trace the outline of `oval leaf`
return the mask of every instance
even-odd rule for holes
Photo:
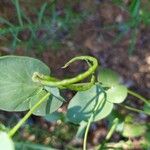
[[[44,117],[46,121],[51,122],[55,122],[59,120],[64,120],[65,117],[63,113],[55,111],[55,112],[52,113],[47,115]]]
[[[106,68],[103,68],[99,70],[98,79],[98,81],[102,83],[103,85],[108,86],[112,86],[118,84],[119,84],[120,80],[120,76],[115,72],[111,70]]]
[[[142,124],[125,124],[124,126],[123,133],[122,133],[124,137],[130,137],[130,138],[134,137],[138,137],[144,134],[146,130],[146,126]]]
[[[60,101],[64,102],[65,100],[60,94],[60,92],[58,88],[56,87],[51,87],[45,86],[47,87],[44,87],[47,91],[51,93],[52,96],[53,94],[53,98],[54,97]]]
[[[72,122],[78,124],[82,121],[87,121],[92,114],[97,104],[97,103],[101,102],[100,103],[99,107],[95,114],[94,120],[92,121],[96,121],[104,118],[108,115],[109,115],[113,107],[113,104],[109,102],[107,102],[104,98],[104,94],[101,90],[99,86],[100,85],[95,85],[90,88],[90,89],[86,91],[82,91],[78,92],[77,93],[72,99],[69,104],[67,114],[68,119]]]
[[[41,85],[38,84],[33,82],[32,80],[32,76],[34,72],[37,72],[48,75],[50,74],[50,70],[49,69],[45,64],[38,60],[33,58],[28,57],[12,56],[3,56],[5,57],[0,57],[0,109],[8,111],[21,111],[28,110],[29,108],[29,103],[30,99],[39,88],[41,88]]]
[[[4,132],[0,131],[0,149],[3,150],[15,150],[13,141],[12,141],[6,132]]]
[[[125,86],[121,85],[117,85],[113,86],[109,89],[106,91],[107,97],[107,101],[108,101],[112,103],[122,103],[125,99],[127,97],[128,91],[127,93],[127,88]]]
[[[44,116],[51,113],[55,111],[62,105],[63,101],[62,99],[63,99],[62,97],[59,99],[52,94],[51,94],[47,100],[46,100],[38,107],[37,108],[33,113],[35,115],[40,116]],[[46,95],[47,92],[44,90],[42,91],[38,94],[33,97],[32,98],[30,101],[30,107],[34,106],[37,102],[37,101]],[[60,92],[58,91],[60,90],[56,89],[57,92]]]

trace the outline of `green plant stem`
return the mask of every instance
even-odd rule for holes
[[[150,115],[150,114],[142,110],[141,110],[134,108],[131,107],[126,105],[121,104],[117,104],[120,106],[132,111],[145,114],[148,115]]]
[[[103,103],[105,99],[102,101],[98,101],[93,111],[93,112],[90,117],[88,121],[87,125],[84,136],[83,146],[83,150],[86,150],[87,144],[87,139],[88,133],[91,123],[93,120],[95,114],[101,104],[102,103]]]
[[[21,15],[20,7],[19,2],[19,0],[15,0],[15,4],[17,13],[18,19],[20,26],[24,27],[23,26],[23,23]]]
[[[133,91],[128,89],[128,93],[133,96],[141,100],[145,103],[149,105],[150,105],[150,102],[145,98],[139,94]]]
[[[94,114],[92,114],[89,119],[87,125],[84,136],[83,146],[83,150],[86,150],[87,143],[87,139],[88,133],[91,123],[93,119]]]
[[[15,126],[8,132],[9,137],[11,137],[17,132],[15,131],[19,131],[18,130],[26,121],[32,114],[39,105],[40,107],[41,103],[43,103],[46,99],[47,101],[47,99],[50,95],[50,93],[48,93],[38,101],[29,111]]]
[[[112,149],[117,150],[131,149],[132,148],[133,150],[134,146],[135,145],[131,145],[133,144],[130,140],[128,141],[120,141],[117,143],[108,143],[102,147],[104,148],[102,149],[101,149],[102,145],[100,145],[96,146],[95,150],[109,150],[109,149],[114,150]]]
[[[11,31],[15,32],[19,31],[18,32],[25,30],[23,29],[36,29],[40,26],[37,24],[26,24],[23,26],[14,26],[7,28],[0,29],[0,35],[3,35],[8,34],[13,32]],[[44,26],[45,26],[49,24],[44,24]]]
[[[116,118],[113,120],[113,124],[111,128],[106,136],[105,140],[102,142],[103,143],[99,145],[98,148],[100,150],[102,150],[106,147],[108,146],[106,146],[108,141],[109,141],[113,134],[116,129],[117,126],[119,121],[118,118]]]
[[[45,11],[47,6],[47,2],[45,2],[42,6],[40,11],[38,15],[38,24],[41,25],[44,14]]]
[[[106,141],[110,140],[111,137],[115,130],[117,126],[119,121],[118,118],[115,118],[113,122],[113,124],[106,137]]]

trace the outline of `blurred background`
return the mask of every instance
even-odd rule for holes
[[[72,76],[84,70],[85,68],[84,64],[79,65],[73,64],[69,69],[65,70],[61,69],[64,64],[73,57],[81,55],[90,55],[96,57],[102,67],[107,67],[115,71],[121,75],[124,84],[131,89],[148,98],[150,97],[150,14],[150,0],[73,0],[44,0],[0,0],[0,56],[7,55],[25,55],[40,59],[44,62],[51,68],[52,74],[59,78],[63,78]],[[69,149],[80,148],[82,144],[82,139],[75,139],[75,135],[77,131],[78,126],[68,123],[64,115],[58,113],[58,114],[49,119],[32,116],[17,135],[15,137],[15,141],[20,142],[42,144],[60,149]],[[89,135],[89,139],[88,143],[91,148],[99,144],[106,135],[108,127],[109,117],[108,120],[98,122],[92,125]],[[1,110],[0,115],[0,122],[11,127],[25,114],[13,113],[7,113]],[[130,119],[133,118],[138,122],[149,122],[150,118],[141,114],[132,113],[124,109],[120,108],[120,112],[124,117],[129,115]],[[143,109],[143,104],[139,101],[131,101],[132,97],[128,97],[126,103],[134,107]],[[68,102],[75,93],[66,90],[65,96]],[[113,142],[127,138],[117,134],[113,137]],[[133,139],[133,143],[140,149],[139,142],[142,137]],[[58,112],[65,112],[67,104],[65,104]],[[25,148],[29,150],[34,148]]]

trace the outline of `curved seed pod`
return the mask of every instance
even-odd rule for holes
[[[91,64],[89,68],[86,72],[80,74],[75,77],[62,80],[60,80],[60,81],[56,79],[56,80],[55,82],[55,78],[51,80],[50,78],[50,80],[46,80],[47,77],[46,77],[43,75],[39,73],[34,73],[32,79],[34,82],[38,82],[44,85],[48,86],[52,86],[61,87],[73,84],[79,82],[83,80],[89,76],[93,74],[98,66],[98,62],[96,58],[89,56],[78,56],[80,57],[76,57],[72,59],[63,66],[62,68],[66,68],[67,67],[72,63],[78,60],[84,60],[90,62],[88,63],[92,63]]]
[[[76,91],[84,91],[90,89],[93,85],[95,81],[95,76],[93,75],[92,74],[91,81],[87,83],[81,83],[73,84],[65,86],[66,87],[69,89]]]

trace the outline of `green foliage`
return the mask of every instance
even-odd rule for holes
[[[119,84],[120,80],[119,82],[120,78],[120,76],[115,72],[109,69],[105,68],[101,68],[100,70],[99,68],[98,81],[100,82],[104,85],[106,86],[110,86],[109,87],[114,85]]]
[[[50,71],[48,67],[40,61],[39,60],[27,57],[7,56],[5,56],[0,58],[0,67],[1,71],[0,76],[0,90],[1,88],[0,97],[0,108],[4,110],[11,111],[24,111],[30,109],[38,100],[44,96],[47,92],[41,89],[44,89],[44,86],[38,83],[33,82],[32,80],[32,76],[34,72],[39,72],[49,76],[50,72]],[[38,111],[35,110],[34,113],[36,115],[44,115],[52,112],[56,110],[61,106],[63,101],[64,101],[62,97],[60,97],[59,92],[57,88],[50,90],[52,94],[51,95],[47,101],[43,102],[41,106],[38,107]]]
[[[133,95],[142,100],[147,106],[145,106],[144,111],[133,108],[128,106],[124,107],[134,111],[143,113],[148,114],[146,108],[149,107],[149,101],[144,98],[136,93],[133,92],[120,83],[120,79],[119,75],[109,69],[100,69],[96,79],[95,77],[95,73],[98,66],[98,63],[96,59],[90,56],[79,56],[72,59],[65,64],[63,68],[65,68],[75,61],[83,60],[86,61],[89,68],[85,72],[78,75],[72,78],[65,79],[61,80],[51,76],[50,74],[50,70],[45,64],[38,60],[33,58],[28,57],[16,56],[4,56],[0,58],[0,109],[7,111],[22,111],[29,110],[23,118],[9,131],[6,130],[7,134],[2,132],[1,136],[5,136],[6,140],[9,144],[7,146],[11,145],[10,139],[18,130],[21,126],[32,114],[42,116],[46,116],[45,119],[52,122],[59,120],[66,122],[71,122],[80,125],[80,127],[77,133],[76,137],[80,138],[84,135],[83,149],[86,150],[87,137],[90,126],[92,122],[95,122],[105,118],[112,113],[112,117],[110,120],[113,122],[111,127],[102,146],[105,147],[105,143],[110,139],[112,135],[116,130],[120,131],[124,137],[137,137],[141,135],[146,132],[147,127],[145,125],[137,124],[133,123],[132,118],[128,117],[122,125],[123,121],[122,119],[121,121],[119,116],[113,116],[113,106],[122,103],[126,98],[128,93]],[[60,95],[60,90],[64,89],[69,89],[77,91],[77,92],[71,100],[68,106],[66,116],[64,114],[56,112],[56,111],[62,104],[66,100]],[[22,146],[29,149],[48,149],[40,145],[26,145],[26,144]],[[91,77],[91,81],[82,83],[87,77]],[[5,127],[1,126],[1,130],[5,131]],[[118,130],[118,125],[122,124],[121,128]],[[17,146],[18,150],[21,145],[22,144],[18,144]]]
[[[104,118],[108,115],[109,115],[113,107],[113,104],[109,102],[105,99],[105,96],[103,92],[99,86],[98,85],[94,85],[94,86],[89,89],[90,90],[78,92],[71,100],[68,107],[67,115],[70,121],[77,124],[81,122],[82,121],[87,121],[93,112],[94,109],[97,104],[99,105],[98,110],[97,109],[94,115],[93,121],[95,121],[100,120]],[[82,99],[82,103],[81,101]]]
[[[58,91],[59,93],[59,91],[56,87],[55,93],[56,91],[56,95],[53,91],[54,94],[51,94],[47,100],[45,101],[38,107],[37,108],[33,113],[35,115],[42,116],[46,116],[44,115],[50,114],[58,109],[62,104],[64,100],[61,96],[57,97],[56,96]],[[43,91],[39,93],[39,94],[32,97],[30,101],[30,108],[32,108],[37,102],[39,100],[45,95],[46,95],[47,92],[43,90]]]
[[[129,11],[131,14],[133,18],[139,17],[138,16],[141,2],[141,0],[132,0],[131,5],[129,7]]]
[[[124,133],[122,133],[124,137],[128,137],[133,138],[134,137],[138,137],[142,135],[146,132],[146,125],[140,124],[138,123],[134,124],[136,123],[133,124],[129,123],[125,123],[124,125],[123,132]]]
[[[148,113],[149,115],[150,113],[150,104],[144,104],[144,111]]]
[[[12,0],[12,2],[16,10],[16,14],[18,19],[18,22],[12,22],[8,20],[3,17],[0,17],[0,23],[4,26],[3,29],[0,29],[0,36],[10,37],[10,35],[12,39],[12,43],[10,43],[10,46],[14,49],[18,47],[19,46],[27,47],[27,49],[31,48],[33,49],[37,49],[40,51],[50,46],[53,49],[59,49],[62,44],[61,40],[67,36],[70,35],[76,25],[77,26],[81,23],[84,18],[86,13],[79,13],[75,11],[72,7],[70,3],[65,4],[64,9],[63,7],[64,15],[60,14],[57,9],[58,2],[55,0],[48,2],[43,3],[43,5],[41,5],[40,9],[34,8],[32,8],[32,12],[35,14],[35,18],[33,19],[32,20],[32,16],[26,14],[26,13],[21,7],[19,0]],[[25,37],[24,39],[24,35],[25,33]]]
[[[56,149],[44,146],[39,144],[25,143],[21,142],[23,143],[19,142],[21,143],[17,142],[15,144],[15,149],[18,150],[22,149],[25,150],[56,150]]]
[[[149,26],[150,22],[150,15],[149,11],[150,5],[150,1],[146,2],[146,3],[142,8],[140,11],[141,20],[143,23],[144,24],[147,26]]]
[[[26,57],[9,56],[5,56],[0,58],[0,71],[1,69],[0,76],[0,108],[4,110],[11,111],[19,111],[28,110],[30,107],[30,101],[36,92],[38,92],[42,87],[43,86],[32,81],[32,78],[31,78],[34,72],[40,72],[44,74],[49,74],[50,72],[49,68],[44,64],[40,61],[32,58]]]
[[[0,149],[7,150],[15,150],[13,141],[11,139],[6,132],[0,131]]]
[[[148,126],[148,129],[146,133],[145,134],[144,139],[142,145],[142,147],[146,149],[150,147],[150,133],[149,135],[150,131],[150,126]]]
[[[65,122],[65,117],[63,113],[55,111],[56,112],[50,113],[52,114],[48,114],[44,117],[47,121],[51,122],[55,122],[59,120],[63,120],[61,121]]]
[[[109,102],[114,103],[122,103],[125,99],[127,96],[127,88],[125,86],[121,85],[117,85],[112,87],[107,91],[106,90],[107,99]]]
[[[124,85],[120,85],[120,78],[118,74],[111,70],[106,68],[102,68],[104,69],[100,69],[98,76],[98,81],[104,86],[109,87],[107,88],[110,88],[105,91],[106,93],[106,97],[107,101],[111,102],[112,103],[122,103],[125,99],[127,96],[127,89]]]
[[[146,0],[148,1],[136,0],[132,0],[128,5],[122,0],[113,0],[114,3],[120,7],[121,7],[129,13],[130,17],[126,22],[122,23],[118,26],[115,26],[115,28],[125,28],[123,29],[127,32],[122,32],[118,34],[117,38],[116,38],[114,43],[115,43],[122,39],[125,35],[125,33],[130,32],[130,41],[129,48],[128,50],[129,54],[133,54],[131,53],[135,50],[137,39],[137,34],[140,29],[141,25],[149,26],[150,22],[150,15],[149,11],[150,7],[150,1]]]
[[[126,115],[122,118],[124,118],[117,126],[116,132],[117,130],[120,134],[121,133],[122,136],[128,138],[133,138],[143,136],[145,136],[147,132],[149,127],[148,128],[148,124],[144,123],[140,123],[140,122],[137,123],[133,116],[130,114]]]
[[[76,135],[77,140],[78,139],[82,139],[84,135],[87,125],[87,122],[85,121],[81,121],[77,132]]]

